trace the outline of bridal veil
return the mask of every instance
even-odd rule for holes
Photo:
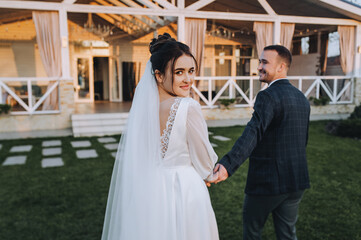
[[[121,138],[114,166],[109,192],[107,205],[103,229],[102,240],[116,240],[120,239],[124,240],[137,239],[162,240],[167,240],[167,224],[170,220],[167,211],[168,208],[165,193],[166,194],[162,170],[159,166],[161,160],[160,145],[159,104],[159,98],[157,85],[152,72],[152,65],[149,59],[145,71],[136,89],[125,132]]]

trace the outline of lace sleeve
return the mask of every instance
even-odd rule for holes
[[[191,160],[193,165],[202,178],[202,179],[206,179],[211,176],[214,166],[217,161],[218,157],[214,151],[209,141],[208,132],[207,126],[202,114],[200,104],[191,99],[188,110],[187,125],[187,139]]]

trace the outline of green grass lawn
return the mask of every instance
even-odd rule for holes
[[[46,139],[32,139],[0,141],[3,147],[0,151],[0,164],[4,161],[11,146],[31,144],[33,147],[25,165],[11,166],[0,166],[0,240],[6,240],[47,240],[56,239],[73,240],[77,239],[100,240],[109,184],[114,160],[109,151],[94,138],[83,138],[91,141],[99,156],[95,159],[77,159],[74,150],[69,143],[75,139],[71,137],[62,137],[62,155],[65,165],[64,167],[41,169],[41,143]],[[309,143],[307,151],[311,183],[311,188],[306,191],[300,207],[297,229],[299,239],[361,240],[361,141],[357,140],[331,136],[324,131],[325,122],[312,122],[310,128]],[[233,176],[225,182],[211,186],[210,192],[219,228],[221,240],[235,240],[242,239],[242,209],[248,162],[247,160]],[[215,135],[220,135],[232,138],[231,142],[211,141],[219,146],[214,149],[221,158],[232,146],[237,137],[241,135],[244,127],[210,128]],[[266,224],[263,234],[263,239],[275,239],[271,217]]]

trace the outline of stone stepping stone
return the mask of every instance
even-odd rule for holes
[[[116,158],[117,152],[113,152],[111,153],[112,157]]]
[[[227,137],[221,136],[213,136],[214,139],[221,141],[230,141],[231,139]]]
[[[46,148],[42,149],[42,155],[44,156],[59,155],[62,153],[62,149],[60,148]]]
[[[214,147],[218,147],[218,145],[214,143],[211,143],[211,146]]]
[[[31,145],[23,145],[21,146],[13,146],[10,150],[10,152],[30,152],[33,146]]]
[[[2,148],[2,144],[0,144],[0,151]]]
[[[42,168],[55,167],[59,167],[64,166],[64,162],[63,162],[62,158],[58,157],[56,158],[46,158],[42,159],[41,164]]]
[[[213,135],[213,132],[208,132],[209,135]]]
[[[4,161],[2,165],[4,166],[15,165],[21,165],[25,164],[27,157],[28,156],[9,156],[11,157],[7,157],[5,161]]]
[[[89,141],[75,141],[71,142],[72,147],[74,148],[87,147],[91,146],[91,142]]]
[[[43,141],[42,143],[42,147],[48,147],[61,146],[62,142],[61,144],[61,140],[50,140],[48,141]]]
[[[98,157],[98,155],[96,151],[97,150],[92,149],[88,149],[86,150],[77,150],[76,153],[77,158],[81,159],[94,158]]]
[[[105,144],[104,147],[109,150],[114,150],[118,149],[118,145],[120,144],[116,143],[113,143],[111,144]]]
[[[118,141],[114,138],[112,137],[105,137],[103,138],[98,138],[98,141],[101,143],[105,143],[114,142]]]

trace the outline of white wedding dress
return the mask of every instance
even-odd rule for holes
[[[211,204],[208,190],[203,180],[211,176],[214,165],[217,160],[217,156],[209,142],[207,127],[202,115],[200,105],[191,98],[173,98],[160,105],[160,118],[162,123],[162,105],[166,105],[164,108],[168,109],[167,105],[172,104],[167,122],[161,138],[162,167],[164,171],[168,202],[170,207],[169,211],[169,217],[172,218],[170,227],[172,235],[169,239],[180,240],[214,240],[218,239],[218,231],[215,216]]]
[[[218,230],[207,187],[203,180],[212,177],[212,172],[217,156],[209,143],[207,127],[199,103],[189,98],[170,98],[160,103],[158,89],[152,69],[150,60],[146,67],[145,72],[136,89],[135,94],[127,123],[126,131],[122,135],[113,169],[101,240],[218,240]]]

